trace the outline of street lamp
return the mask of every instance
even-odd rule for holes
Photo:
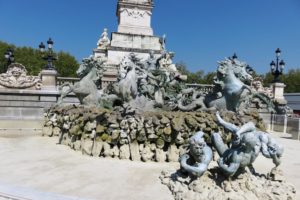
[[[283,74],[283,71],[285,66],[285,62],[283,60],[279,61],[279,58],[281,54],[281,51],[278,47],[275,52],[276,56],[276,61],[277,62],[273,61],[270,63],[271,71],[274,77],[273,83],[281,82],[279,77]]]
[[[7,50],[4,55],[4,56],[7,61],[7,63],[5,71],[7,71],[8,66],[12,63],[14,62],[14,54],[13,49],[10,48],[8,49]]]
[[[53,61],[58,60],[56,59],[58,58],[54,57],[53,46],[54,43],[50,37],[47,42],[48,48],[46,53],[48,54],[46,55],[45,56],[44,54],[43,59],[47,61],[47,65],[45,67],[46,70],[54,70],[55,68],[54,64],[53,66]],[[39,46],[39,50],[43,53],[45,53],[46,49],[46,48],[43,42],[41,42]]]
[[[233,60],[236,60],[238,57],[236,53],[234,53],[234,55],[232,57]]]

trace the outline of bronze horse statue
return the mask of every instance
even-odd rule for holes
[[[58,87],[61,95],[58,101],[58,105],[59,104],[63,103],[63,99],[69,94],[73,92],[78,98],[81,104],[86,105],[98,105],[99,103],[99,99],[101,96],[102,91],[98,89],[96,82],[103,76],[103,72],[105,71],[105,67],[104,66],[107,60],[107,59],[102,57],[98,57],[96,58],[91,56],[91,57],[83,59],[82,63],[76,73],[82,79],[78,82],[77,82],[73,85],[70,83],[65,83]]]

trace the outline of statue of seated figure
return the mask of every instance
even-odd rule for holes
[[[255,146],[255,154],[252,156],[254,161],[257,156],[258,156],[260,152],[267,158],[271,158],[276,166],[276,167],[280,165],[281,161],[280,158],[282,157],[283,151],[284,150],[282,146],[267,133],[261,131],[257,131],[255,126],[253,122],[249,122],[245,124],[240,128],[234,125],[223,120],[220,116],[218,112],[216,114],[218,122],[225,128],[231,132],[232,132],[232,136],[231,147],[234,148],[239,146],[244,135],[251,133],[255,135],[255,136],[258,140],[258,142]],[[212,134],[212,139],[219,154],[220,155],[222,155],[224,151],[228,148],[223,142],[221,136],[217,133]]]
[[[107,28],[104,28],[104,29],[103,33],[102,33],[100,38],[97,43],[97,45],[99,49],[103,49],[107,48],[108,45],[109,47],[110,43],[110,39],[108,38],[108,34],[107,30],[108,32]]]
[[[198,177],[201,177],[203,174],[208,168],[208,166],[212,159],[212,151],[210,147],[205,142],[203,137],[204,133],[200,131],[190,138],[189,143],[189,152],[185,154],[182,155],[179,160],[180,161],[181,169],[184,172],[188,172],[188,173]]]

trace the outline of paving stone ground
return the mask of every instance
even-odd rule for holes
[[[171,200],[172,196],[167,187],[161,184],[159,178],[160,172],[164,169],[176,168],[178,163],[157,163],[151,162],[147,163],[113,159],[95,158],[81,155],[81,153],[71,150],[66,146],[60,145],[56,145],[57,138],[42,137],[37,135],[28,135],[24,136],[17,134],[9,136],[0,134],[0,193],[23,195],[29,199],[40,199],[36,196],[41,195],[47,196],[49,200],[56,199],[96,199],[117,200],[115,199],[145,200]],[[277,139],[285,146],[285,151],[282,164],[282,168],[288,180],[295,185],[297,190],[300,191],[300,141],[288,139],[283,137]],[[265,173],[274,166],[271,161],[260,156],[254,164],[258,172]],[[300,199],[299,192],[297,197]]]

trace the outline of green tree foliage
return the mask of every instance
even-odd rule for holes
[[[206,84],[213,84],[214,77],[216,76],[216,72],[208,72],[204,77],[204,81],[202,81]]]
[[[58,54],[57,52],[58,60],[54,62],[54,64],[57,70],[61,76],[68,77],[76,77],[76,70],[78,69],[79,65],[75,58],[68,53],[63,52],[59,52]]]
[[[212,84],[213,82],[213,77],[217,74],[214,72],[210,72],[206,74],[205,74],[203,70],[199,70],[195,72],[190,72],[187,68],[186,64],[183,62],[180,62],[176,63],[176,66],[179,72],[180,72],[183,74],[187,75],[187,83],[193,84],[191,83],[202,84]]]
[[[300,69],[291,69],[287,72],[289,73],[284,74],[281,80],[285,83],[286,87],[285,89],[285,93],[293,93],[300,92]]]
[[[274,78],[272,74],[269,72],[268,73],[261,75],[261,76],[263,80],[263,84],[265,87],[269,87],[271,84]]]
[[[213,84],[213,79],[216,75],[216,72],[209,72],[206,74],[201,70],[200,70],[196,72],[190,72],[187,67],[187,65],[183,62],[180,62],[176,63],[177,70],[184,74],[188,76],[187,83],[206,84]],[[281,81],[286,84],[285,93],[293,93],[300,92],[300,69],[290,69],[288,72],[280,76]],[[258,76],[262,77],[264,86],[268,87],[272,84],[274,77],[269,71],[268,73],[261,75],[259,75],[254,72],[255,73],[251,75],[254,77],[258,77]]]
[[[42,54],[39,50],[31,48],[32,47],[17,47],[14,45],[10,44],[0,41],[0,71],[5,73],[7,65],[7,61],[5,60],[4,55],[8,48],[14,49],[15,61],[24,65],[30,75],[38,75],[39,73],[44,67],[47,63],[48,62],[42,59],[43,55]],[[79,65],[75,58],[68,53],[63,52],[59,52],[54,54],[58,57],[58,60],[53,62],[59,74],[59,76],[70,77],[75,77],[76,75],[76,70],[78,69]]]
[[[288,72],[280,76],[280,80],[286,85],[284,92],[287,93],[296,93],[300,92],[300,69],[290,69]],[[264,84],[265,86],[269,86],[272,84],[274,77],[270,72],[264,75],[263,76]]]

